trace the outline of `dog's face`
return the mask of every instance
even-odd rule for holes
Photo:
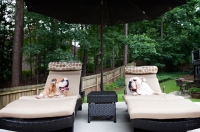
[[[65,90],[69,90],[69,86],[68,88],[69,84],[69,82],[67,78],[63,78],[59,81],[58,86],[59,90],[62,92],[67,91]]]
[[[57,80],[55,77],[53,80],[52,78],[51,84],[54,85],[56,84]]]
[[[146,79],[142,77],[143,78],[137,77],[132,77],[134,78],[130,78],[129,82],[128,87],[130,91],[135,91],[139,88],[140,88],[142,82],[146,81]]]

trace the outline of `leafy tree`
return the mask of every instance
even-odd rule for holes
[[[156,46],[156,41],[150,38],[144,34],[140,35],[130,35],[129,38],[130,36],[130,41],[129,46],[132,58],[135,59],[143,59],[145,61],[151,61],[151,57],[156,55],[156,51],[155,44]]]
[[[24,15],[23,11],[24,9],[24,1],[22,0],[16,0],[15,11],[15,27],[14,32],[13,49],[13,55],[12,72],[12,87],[19,86],[20,81],[21,77],[22,69],[22,54],[21,49],[23,45],[23,29],[24,23],[23,19]]]
[[[0,83],[2,83],[6,81],[11,79],[12,67],[12,50],[13,44],[12,46],[13,40],[13,20],[14,22],[13,15],[13,11],[12,9],[13,5],[11,0],[6,0],[8,1],[1,0],[0,3],[0,63]]]

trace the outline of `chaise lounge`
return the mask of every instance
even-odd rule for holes
[[[125,91],[124,99],[126,104],[127,104],[129,116],[133,127],[134,131],[147,131],[170,132],[186,132],[184,131],[200,128],[200,106],[185,98],[181,96],[169,95],[168,94],[164,95],[145,95],[133,96],[127,87]],[[156,74],[159,69],[155,66],[143,66],[139,67],[131,66],[125,66],[125,84],[127,85],[131,77],[146,77],[146,82],[154,91],[161,92],[161,90]]]
[[[69,86],[70,96],[63,97],[57,98],[48,98],[36,99],[36,95],[30,96],[23,96],[16,100],[8,104],[7,106],[0,110],[0,129],[12,130],[13,131],[27,132],[27,131],[31,132],[42,131],[40,132],[49,131],[63,131],[61,130],[73,132],[74,124],[75,117],[78,110],[82,110],[82,105],[84,98],[84,92],[81,91],[81,70],[82,66],[81,63],[59,62],[50,62],[49,65],[49,69],[50,71],[46,83],[45,88],[49,84],[53,78],[64,77],[68,78],[69,82]]]

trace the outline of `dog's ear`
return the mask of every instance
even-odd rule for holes
[[[63,79],[60,77],[55,79],[57,80],[57,84],[58,83]]]
[[[144,82],[146,82],[146,78],[142,77],[141,76],[141,80]]]

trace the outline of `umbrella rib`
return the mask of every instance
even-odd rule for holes
[[[52,0],[46,0],[48,1],[44,2],[37,6],[31,9],[32,10],[33,10],[43,5],[44,5],[50,1]]]
[[[141,12],[149,19],[150,19],[145,13],[144,11],[143,11],[138,7],[130,0],[129,1],[135,8],[136,6],[136,10],[137,9]]]
[[[81,4],[82,6],[85,1],[86,0],[83,0],[80,5],[75,11],[72,15],[68,20],[68,22],[70,22],[79,10],[81,8]]]
[[[181,0],[175,0],[181,4],[186,3]]]
[[[107,2],[106,0],[105,1],[106,4],[105,4],[107,12],[108,22],[110,25],[110,18],[108,10],[109,11],[108,9]]]

